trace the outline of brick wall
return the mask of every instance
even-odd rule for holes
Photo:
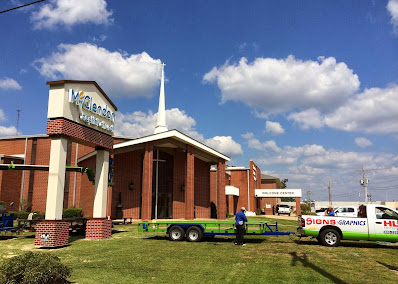
[[[273,208],[280,202],[280,198],[259,198],[260,206],[261,209],[264,209],[265,214],[266,214],[270,215],[274,213]],[[277,180],[263,180],[261,183],[261,188],[264,189],[278,189],[278,187],[276,181]],[[266,204],[270,204],[270,208],[266,208]]]
[[[116,218],[116,214],[119,196],[119,193],[121,193],[123,217],[131,217],[138,220],[140,217],[141,196],[142,180],[142,167],[143,163],[142,159],[143,151],[134,151],[115,155],[114,168],[114,185],[112,188],[112,195],[111,214],[112,218]],[[134,188],[130,191],[129,186],[132,181],[134,184]]]
[[[95,185],[88,179],[87,174],[78,173],[77,175],[78,185],[76,191],[76,207],[83,209],[83,217],[93,217],[93,208],[95,189]],[[93,156],[79,163],[79,166],[86,167],[90,168],[95,170],[96,160],[96,156]]]
[[[86,143],[92,146],[98,146],[103,147],[107,149],[113,149],[113,137],[109,135],[103,133],[90,128],[65,119],[56,119],[52,120],[47,120],[47,135],[65,135],[72,138],[78,139],[82,143]]]
[[[185,218],[185,192],[180,189],[183,184],[185,187],[185,171],[186,153],[180,151],[176,151],[174,158],[173,181],[173,218],[178,219]]]
[[[195,218],[211,218],[210,197],[210,164],[196,158],[195,159],[195,191]]]
[[[11,210],[10,202],[14,202],[14,209],[12,210],[17,210],[19,206],[20,194],[22,174],[22,171],[4,170],[6,171],[0,171],[0,201],[6,202],[7,207],[7,211]],[[4,158],[0,163],[6,164],[10,164],[12,160],[16,164],[23,164],[23,160],[16,160],[8,158]]]
[[[36,247],[46,247],[53,248],[68,245],[69,231],[69,224],[66,222],[53,222],[45,221],[39,223],[36,225],[35,244]],[[47,235],[47,241],[42,241],[41,237],[42,237],[43,233]]]
[[[255,196],[255,189],[260,189],[261,187],[261,171],[253,161],[250,161],[250,172],[249,176],[250,186],[250,194],[249,198],[250,202],[250,210],[254,212],[259,208],[259,204],[257,199]]]
[[[98,219],[94,219],[92,220],[88,220],[86,224],[86,239],[107,239],[111,237],[112,231],[112,221],[110,220]]]

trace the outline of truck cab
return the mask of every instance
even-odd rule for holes
[[[299,231],[302,235],[314,237],[322,244],[328,246],[338,246],[341,239],[350,240],[385,241],[388,242],[398,242],[398,215],[397,211],[384,205],[367,204],[359,206],[357,217],[321,216],[305,215],[301,216]]]

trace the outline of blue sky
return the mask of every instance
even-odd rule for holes
[[[62,79],[96,80],[118,107],[116,134],[137,137],[153,133],[158,103],[161,62],[165,62],[167,122],[170,130],[175,128],[231,157],[230,165],[248,166],[250,158],[267,174],[289,179],[288,187],[312,191],[312,199],[328,200],[327,183],[331,180],[333,200],[364,200],[363,190],[359,183],[364,166],[373,200],[398,200],[398,48],[398,0],[380,1],[249,1],[156,1],[49,0],[0,15],[0,125],[0,136],[16,136],[17,109],[22,110],[18,135],[45,134],[48,93],[47,81]],[[0,1],[0,11],[34,1]]]

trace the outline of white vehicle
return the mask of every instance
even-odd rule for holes
[[[333,211],[335,212],[335,216],[340,217],[358,217],[358,208],[356,207],[338,207]]]
[[[291,210],[289,206],[290,205],[285,205],[281,204],[283,205],[278,205],[278,211],[277,209],[278,216],[281,214],[288,214],[290,217],[291,213]]]
[[[342,217],[357,217],[358,215],[358,210],[356,207],[350,206],[346,206],[348,207],[338,207],[334,209],[335,215],[335,216]],[[322,211],[318,210],[319,212],[316,213],[316,215],[321,216],[325,216],[325,210]]]
[[[359,206],[358,218],[348,217],[322,216],[306,215],[300,216],[299,223],[298,233],[304,236],[316,237],[319,242],[326,246],[338,246],[341,240],[362,240],[373,241],[398,242],[398,211],[382,205],[372,205],[368,204]]]

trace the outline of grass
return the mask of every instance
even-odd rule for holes
[[[389,246],[367,242],[355,242],[343,241],[340,247],[334,248],[320,246],[316,241],[308,239],[295,243],[287,237],[261,236],[246,236],[247,247],[233,246],[231,237],[218,237],[198,243],[168,241],[164,234],[137,232],[137,225],[114,226],[115,232],[109,240],[88,241],[82,236],[70,236],[70,246],[54,250],[41,250],[59,256],[63,262],[73,269],[71,281],[77,283],[228,283],[347,283],[396,283],[398,279],[398,246]],[[0,258],[10,257],[34,249],[34,235],[25,234],[15,238],[0,238]],[[277,220],[281,231],[295,231],[297,225],[296,221]],[[274,225],[276,219],[269,222]]]

